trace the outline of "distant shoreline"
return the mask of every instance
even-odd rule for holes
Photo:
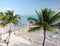
[[[12,32],[19,31],[29,26],[21,26],[23,27],[18,27],[12,30]],[[8,33],[9,32],[7,32],[0,34],[0,35]]]

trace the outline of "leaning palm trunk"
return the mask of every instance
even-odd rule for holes
[[[46,45],[45,44],[46,34],[46,29],[44,27],[43,31],[44,29],[44,37],[42,46]]]
[[[7,45],[8,46],[10,38],[11,32],[11,22],[10,24],[9,34],[8,38]]]
[[[0,36],[0,46],[2,46],[1,41],[2,43],[2,31],[1,29]]]
[[[8,46],[10,38],[11,32],[9,29],[9,34],[8,38],[7,45]]]

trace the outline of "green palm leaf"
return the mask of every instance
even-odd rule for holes
[[[21,16],[18,14],[17,13],[14,17],[14,18],[19,19],[21,19]]]
[[[38,20],[34,18],[30,17],[26,19],[29,21],[32,21],[36,23],[38,22]]]
[[[52,23],[53,23],[58,20],[60,20],[60,14],[58,14],[54,15],[54,16],[50,18],[49,22]]]
[[[4,14],[3,12],[0,12],[0,21],[3,20]]]
[[[38,21],[43,21],[43,17],[40,11],[38,12],[36,9],[35,11],[38,17]]]
[[[38,30],[42,27],[32,27],[34,28],[30,28],[30,30],[27,31],[29,32],[35,32],[36,30],[40,31]]]

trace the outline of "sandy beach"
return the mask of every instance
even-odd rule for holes
[[[0,0],[0,46],[60,46],[60,0]]]
[[[39,31],[33,33],[32,31],[32,33],[26,32],[29,30],[29,26],[24,26],[26,27],[21,27],[13,30],[11,34],[10,39],[9,46],[42,46],[43,36],[43,30],[42,29]],[[59,38],[60,34],[54,34],[54,33],[53,31],[50,35],[47,31],[48,34],[47,35],[45,46],[59,46],[60,42],[59,39],[60,41],[60,36]],[[4,41],[8,35],[8,33],[4,33],[6,34],[2,34],[2,46],[6,46],[6,43]],[[59,29],[54,29],[57,30],[59,31]],[[55,30],[55,32],[56,32],[56,31]]]

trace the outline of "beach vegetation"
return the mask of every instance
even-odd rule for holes
[[[43,28],[43,31],[44,31],[43,34],[44,35],[43,43],[42,46],[44,46],[45,45],[45,39],[46,39],[46,31],[52,31],[52,27],[51,26],[53,25],[54,27],[55,25],[59,25],[59,22],[57,22],[58,21],[60,20],[60,14],[56,13],[54,10],[51,9],[48,9],[48,8],[43,8],[43,9],[41,9],[41,11],[37,11],[37,10],[35,10],[36,14],[37,14],[37,18],[34,18],[34,17],[30,17],[26,19],[30,22],[31,22],[31,21],[34,22],[34,25],[37,25],[35,27],[32,26],[32,27],[29,29],[28,32],[34,32],[40,30],[41,28]],[[57,23],[56,22],[57,22]],[[54,24],[55,23],[55,24]]]
[[[12,25],[12,24],[15,25],[22,23],[20,22],[21,18],[19,14],[14,14],[14,11],[8,10],[3,14],[3,12],[0,12],[0,17],[1,15],[0,19],[2,22],[1,21],[0,25],[4,27],[4,26],[9,25],[9,32],[8,30],[9,35],[7,37],[5,41],[7,40],[6,44],[7,42],[7,46],[8,46],[10,37],[12,30],[11,31]]]

